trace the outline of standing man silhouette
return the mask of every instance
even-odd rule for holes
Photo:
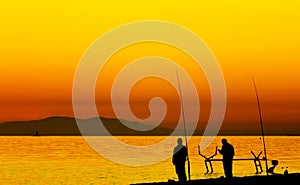
[[[186,182],[187,180],[187,179],[185,171],[185,163],[187,159],[188,154],[186,146],[182,145],[182,139],[180,138],[179,137],[177,141],[178,145],[174,148],[173,154],[172,161],[175,166],[175,170],[177,174],[180,183],[181,182]]]
[[[227,139],[222,139],[222,149],[218,149],[219,152],[222,156],[223,154],[223,165],[225,176],[225,177],[229,179],[232,178],[232,166],[234,154],[234,147],[229,143],[228,143]]]

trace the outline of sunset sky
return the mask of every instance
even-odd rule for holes
[[[114,28],[127,23],[146,20],[159,20],[171,22],[183,26],[199,36],[207,45],[215,56],[223,72],[227,91],[227,107],[223,129],[237,129],[254,130],[258,129],[258,116],[255,93],[252,82],[251,75],[255,77],[262,108],[263,120],[268,130],[296,131],[300,134],[300,52],[299,48],[300,40],[300,2],[295,0],[246,1],[236,0],[221,1],[199,0],[176,1],[172,0],[132,1],[80,1],[19,1],[12,0],[0,2],[0,58],[1,62],[0,75],[0,122],[10,121],[39,119],[51,116],[73,116],[72,97],[72,88],[74,75],[81,58],[90,45],[103,34]],[[126,63],[143,56],[156,55],[172,59],[184,67],[194,81],[199,92],[201,111],[200,121],[204,122],[208,119],[210,107],[210,93],[206,80],[201,71],[193,66],[191,58],[174,48],[156,43],[145,43],[131,46],[120,51],[113,56],[97,81],[96,96],[100,116],[109,117],[115,117],[110,102],[110,87],[114,78]],[[153,96],[159,96],[164,97],[169,109],[167,113],[166,125],[177,119],[180,114],[179,97],[170,85],[158,79],[146,79],[138,84],[132,89],[131,108],[137,117],[144,118],[149,114],[147,108],[149,99]],[[100,87],[106,89],[101,92]]]

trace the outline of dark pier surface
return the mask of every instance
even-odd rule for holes
[[[300,173],[294,173],[285,175],[281,174],[269,175],[270,176],[264,175],[251,176],[241,177],[234,177],[230,180],[226,179],[222,177],[218,178],[205,179],[193,180],[189,181],[184,185],[270,185],[274,184],[295,185],[299,185],[300,181]],[[181,185],[182,183],[172,181],[168,182],[167,181],[165,182],[160,182],[144,183],[130,184],[133,185]]]

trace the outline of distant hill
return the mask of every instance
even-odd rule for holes
[[[0,135],[35,135],[37,131],[40,136],[61,135],[82,135],[82,133],[86,133],[83,135],[108,135],[104,130],[108,130],[111,135],[128,136],[139,136],[166,135],[170,135],[173,131],[172,129],[162,128],[157,127],[151,130],[145,131],[137,131],[129,128],[122,124],[118,119],[104,118],[100,118],[103,124],[99,125],[98,118],[93,118],[84,120],[80,120],[80,124],[85,124],[83,128],[88,128],[87,132],[84,129],[81,133],[76,122],[76,118],[62,117],[51,117],[39,120],[27,121],[19,121],[7,122],[0,124]],[[125,121],[130,125],[135,128],[140,128],[149,129],[149,126],[133,122]],[[183,134],[179,131],[177,131],[178,136]]]
[[[121,123],[118,119],[108,118],[94,118],[83,120],[81,119],[79,123],[77,123],[75,118],[67,117],[50,117],[43,119],[39,120],[25,121],[14,121],[10,122],[0,123],[0,135],[35,135],[37,131],[39,135],[44,136],[58,135],[65,136],[94,135],[99,135],[103,136],[107,135],[122,136],[165,136],[170,135],[173,131],[173,129],[157,127],[151,130],[151,126],[142,124],[135,122],[124,121],[133,128],[140,128],[148,131],[139,131],[131,129]],[[261,135],[260,130],[242,130],[238,129],[232,130],[227,130],[221,129],[218,135]],[[279,135],[298,136],[300,135],[298,130],[293,131],[281,130],[274,131],[270,130],[265,131],[265,135]],[[172,134],[182,136],[184,135],[183,130],[177,130]],[[194,135],[203,136],[203,130],[196,130],[193,134]],[[78,124],[83,125],[79,127],[84,129],[83,130],[79,130]],[[101,119],[102,124],[97,120]],[[192,135],[188,130],[188,135]],[[105,132],[107,129],[109,133]]]

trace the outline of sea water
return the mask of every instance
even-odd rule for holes
[[[168,181],[169,179],[178,180],[171,159],[173,149],[176,145],[176,141],[178,137],[174,137],[174,144],[161,151],[169,153],[169,157],[163,161],[156,164],[135,167],[117,163],[105,158],[88,145],[84,137],[78,136],[0,136],[0,184],[37,184],[41,185],[71,184],[89,185],[93,184],[102,185],[126,185],[136,183],[147,182]],[[275,169],[275,173],[283,173],[286,168],[291,173],[296,172],[300,172],[300,137],[296,136],[266,136],[265,139],[269,168],[271,165],[271,160],[278,160],[278,165]],[[204,156],[208,157],[214,154],[216,146],[221,147],[221,139],[226,138],[235,148],[235,158],[253,158],[251,151],[257,156],[262,151],[261,158],[264,154],[262,139],[260,136],[217,136],[207,148],[201,152]],[[189,140],[188,145],[190,164],[191,179],[217,178],[224,175],[221,161],[212,161],[214,172],[205,174],[206,170],[203,157],[198,154],[198,146],[202,137],[196,135]],[[130,145],[141,146],[151,145],[163,140],[166,137],[160,136],[119,136],[115,138]],[[233,166],[233,176],[250,176],[255,175],[256,170],[253,161],[234,161]],[[103,137],[98,136],[99,142],[104,147],[112,147],[114,152],[110,155],[118,155],[120,152],[118,148],[108,143],[101,143]],[[146,156],[155,157],[151,152],[143,154]],[[213,159],[221,159],[222,155],[218,154]],[[262,160],[262,167],[265,171],[265,162]],[[119,157],[126,157],[123,152]]]

